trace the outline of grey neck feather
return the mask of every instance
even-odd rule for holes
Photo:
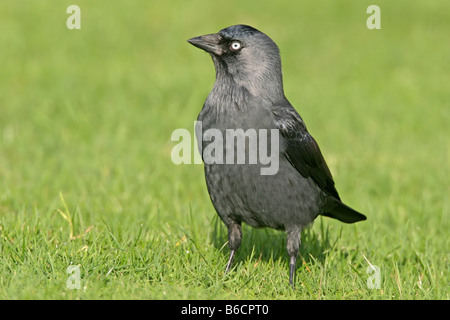
[[[250,95],[254,98],[260,98],[275,103],[279,102],[285,99],[283,87],[281,63],[279,59],[259,59],[264,62],[257,65],[251,63],[239,64],[240,68],[233,67],[237,64],[227,65],[222,59],[212,55],[216,71],[216,80],[211,95],[219,97],[223,99],[229,98],[231,102],[235,103],[242,107],[246,99],[246,95]]]

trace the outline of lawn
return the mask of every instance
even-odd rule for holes
[[[223,2],[201,1],[43,1],[3,1],[0,5],[0,224],[0,299],[449,299],[450,89],[450,3],[434,0],[419,3],[403,1],[234,1]],[[194,121],[214,82],[214,69],[209,55],[187,44],[186,39],[240,23],[249,24],[268,34],[280,46],[286,95],[302,116],[323,151],[343,200],[366,215],[369,220],[350,226],[328,218],[319,218],[303,233],[294,290],[288,284],[288,262],[284,233],[265,229],[257,230],[244,226],[243,238],[232,272],[223,274],[228,255],[226,230],[217,216],[207,194],[202,165],[175,165],[171,160],[173,130],[184,127],[193,133]],[[366,8],[373,3],[381,7],[381,30],[368,30]],[[81,8],[81,30],[68,30],[66,8],[73,3]]]

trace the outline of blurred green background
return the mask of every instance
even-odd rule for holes
[[[419,2],[397,1],[226,1],[27,1],[1,1],[0,6],[0,215],[0,299],[55,298],[71,299],[160,298],[243,298],[332,299],[363,298],[388,299],[448,299],[449,207],[450,40],[450,3],[435,0]],[[332,171],[342,199],[368,216],[368,221],[352,227],[327,219],[319,219],[304,236],[296,292],[287,287],[287,260],[282,232],[246,228],[235,271],[228,275],[222,275],[227,258],[226,237],[208,197],[201,165],[174,165],[171,161],[171,132],[179,127],[193,131],[193,123],[214,82],[214,69],[209,55],[187,44],[186,39],[240,23],[252,25],[269,35],[280,46],[286,96],[301,114],[312,135],[316,138]],[[81,266],[83,291],[66,289],[66,267],[73,264]],[[381,269],[382,289],[370,290],[366,284],[366,258]],[[381,7],[381,30],[368,30],[366,8],[373,3]],[[73,3],[81,8],[81,30],[68,30],[66,8]]]

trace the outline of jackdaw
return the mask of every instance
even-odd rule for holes
[[[230,252],[225,272],[229,271],[242,238],[241,222],[257,228],[268,227],[287,232],[287,249],[290,259],[290,269],[289,282],[293,284],[296,261],[300,244],[300,231],[319,215],[334,218],[346,223],[352,223],[367,219],[364,215],[342,203],[334,183],[332,175],[316,142],[307,130],[303,120],[284,95],[280,54],[277,45],[265,34],[250,26],[244,25],[233,25],[216,33],[191,38],[187,42],[210,53],[216,70],[216,81],[202,108],[197,120],[196,134],[200,152],[204,161],[205,179],[211,200],[219,216],[227,227]],[[275,174],[262,174],[260,169],[264,167],[259,154],[257,163],[238,163],[231,161],[218,161],[217,155],[223,154],[223,159],[236,160],[236,153],[244,151],[244,157],[248,158],[251,151],[249,129],[261,133],[262,128],[278,134],[278,140],[258,138],[259,145],[266,143],[266,150],[277,151],[277,170]],[[226,138],[230,129],[243,131],[246,143],[245,148],[239,149],[237,144],[227,142],[221,147],[209,148],[209,157],[217,157],[212,160],[206,158],[205,152],[208,147],[207,141],[218,143],[218,136],[211,136],[211,132],[219,132]],[[232,140],[239,139],[238,135],[233,135]],[[232,158],[225,155],[231,152]]]

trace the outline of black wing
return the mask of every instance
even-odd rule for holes
[[[302,119],[295,109],[286,101],[286,104],[274,107],[272,111],[274,115],[275,123],[279,130],[281,135],[280,139],[284,139],[285,147],[284,154],[289,161],[304,178],[311,177],[325,193],[339,200],[340,198],[335,186],[333,178],[317,143],[307,130],[305,125]]]

